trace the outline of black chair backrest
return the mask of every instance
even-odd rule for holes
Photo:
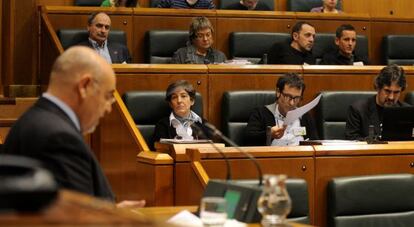
[[[347,118],[347,114],[349,106],[358,100],[367,98],[372,96],[377,93],[373,91],[325,91],[321,92],[322,96],[316,108],[316,116],[318,128],[318,132],[321,139],[345,139],[345,127]]]
[[[336,48],[335,41],[335,34],[331,33],[318,33],[316,36],[314,44],[312,51],[313,54],[316,59],[316,63],[319,64],[324,54],[325,53],[330,51]]]
[[[275,102],[276,98],[275,91],[231,91],[223,93],[222,104],[222,127],[223,133],[237,144],[241,146],[244,145],[244,129],[246,128],[250,115],[254,108],[270,104]]]
[[[103,1],[104,0],[75,0],[74,5],[79,6],[101,6],[101,5]]]
[[[305,224],[310,224],[309,212],[308,191],[307,183],[304,179],[294,178],[289,178],[285,181],[287,190],[292,202],[292,207],[291,211],[288,216],[289,221]],[[248,179],[250,180],[232,180],[242,184],[252,185],[253,186],[258,185],[258,180]]]
[[[167,101],[165,99],[165,91],[132,91],[124,93],[122,98],[134,121],[152,151],[154,142],[152,139],[155,127],[159,120],[170,115],[171,111]],[[201,117],[203,117],[202,98],[200,93],[196,93],[196,98],[195,103],[191,109]]]
[[[311,9],[317,7],[319,7],[323,5],[323,1],[321,0],[287,0],[287,11],[306,12],[310,12]],[[341,1],[339,0],[336,8],[340,10],[342,9]]]
[[[412,191],[414,187],[414,175],[410,174],[391,174],[387,175],[379,175],[335,178],[328,183],[327,193],[328,197],[327,211],[328,215],[328,226],[333,227],[342,227],[351,226],[355,227],[370,226],[382,227],[389,226],[413,226],[414,220],[414,194]]]
[[[414,93],[412,90],[411,92],[407,92],[404,99],[405,102],[411,105],[414,105]]]
[[[150,7],[153,8],[157,7],[158,3],[160,0],[150,0]]]
[[[176,50],[182,47],[185,47],[187,42],[189,39],[189,35],[188,31],[174,30],[154,30],[146,32],[146,63],[170,63],[174,53]]]
[[[404,65],[414,65],[414,35],[388,35],[383,37],[383,54],[384,64],[389,65],[393,64]]]
[[[240,2],[240,0],[220,0],[219,3],[219,9],[226,9],[228,6],[233,4],[236,3]],[[276,9],[275,8],[274,4],[274,0],[260,0],[260,2],[265,4],[272,10]]]
[[[84,29],[61,29],[57,31],[57,35],[60,40],[61,43],[63,48],[66,49],[77,44],[86,40],[88,40],[88,35],[89,37],[88,31]],[[124,31],[122,30],[111,30],[108,37],[109,42],[114,42],[124,44],[126,47],[126,35]]]
[[[229,48],[230,58],[235,59],[246,59],[254,63],[258,63],[263,56],[263,54],[268,52],[268,51],[275,42],[284,42],[290,39],[290,34],[286,33],[279,33],[257,32],[231,32],[230,37]]]

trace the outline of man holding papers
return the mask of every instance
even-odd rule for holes
[[[298,145],[300,140],[309,139],[313,140],[318,139],[316,128],[313,120],[310,115],[306,113],[299,118],[286,118],[288,112],[296,109],[302,99],[303,93],[305,89],[305,85],[302,77],[294,73],[288,73],[279,78],[276,84],[276,102],[272,104],[255,109],[250,116],[246,130],[246,144],[256,146],[272,145],[273,146]],[[316,99],[313,105],[306,108],[308,110],[318,103]],[[306,112],[303,108],[300,112]]]

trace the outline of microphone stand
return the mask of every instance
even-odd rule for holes
[[[256,168],[258,173],[259,185],[260,186],[262,185],[263,177],[262,171],[259,164],[258,163],[254,156],[247,152],[241,149],[237,144],[227,137],[223,135],[221,131],[220,131],[213,125],[207,122],[204,125],[212,131],[214,135],[216,135],[232,146],[238,151],[242,153],[250,159],[254,164]],[[215,149],[220,150],[220,153],[223,153],[220,148],[216,147],[218,148]]]
[[[226,165],[226,181],[232,180],[230,163],[227,157],[221,149],[217,146],[210,140],[208,138],[208,141],[218,153],[222,156],[225,161]],[[196,129],[197,136],[199,135],[203,135],[207,137],[204,132],[199,126],[194,123],[191,126]]]

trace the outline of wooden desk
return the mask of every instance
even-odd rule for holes
[[[173,216],[178,213],[184,210],[188,210],[190,212],[196,212],[198,208],[197,206],[176,206],[172,207],[149,207],[134,209],[133,211],[137,213],[139,213],[146,217],[156,220],[161,221],[166,221]],[[310,227],[310,225],[295,223],[290,222],[291,226],[294,227]],[[251,227],[259,227],[262,225],[258,224],[249,224],[246,226]]]
[[[63,190],[59,192],[58,199],[49,206],[49,207],[40,212],[32,213],[18,213],[12,212],[0,213],[0,225],[3,226],[84,226],[163,226],[161,225],[157,225],[147,217],[139,216],[127,210],[116,209],[114,205],[105,201],[101,200],[82,194],[71,191]]]

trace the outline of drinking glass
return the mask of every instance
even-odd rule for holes
[[[204,226],[215,227],[224,226],[225,223],[227,218],[226,207],[226,201],[224,198],[220,197],[205,197],[201,200],[200,213],[200,217],[202,221]]]

